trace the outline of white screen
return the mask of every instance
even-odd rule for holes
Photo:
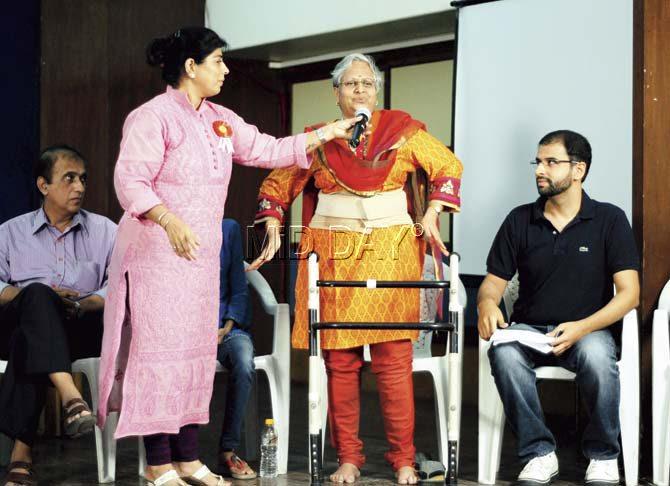
[[[462,212],[454,218],[454,249],[462,255],[461,272],[468,274],[482,275],[486,273],[485,261],[491,244],[500,224],[512,208],[537,199],[533,169],[528,163],[536,156],[537,143],[544,134],[557,129],[570,129],[585,135],[592,145],[593,161],[584,188],[593,199],[610,202],[622,208],[631,220],[632,194],[632,97],[633,13],[632,0],[502,0],[462,8],[459,12],[454,148],[465,167],[462,186]]]

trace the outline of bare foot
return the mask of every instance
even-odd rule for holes
[[[194,475],[204,465],[198,460],[195,461],[174,463],[175,468],[179,474],[180,477],[185,478]],[[197,478],[208,486],[232,486],[231,482],[226,481],[220,476],[214,474],[210,471],[204,478]]]
[[[417,484],[418,478],[414,469],[412,466],[403,466],[398,469],[396,473],[397,483],[401,485],[408,485]]]
[[[334,473],[330,475],[330,481],[337,483],[346,483],[350,484],[355,482],[360,476],[360,470],[354,465],[350,463],[342,463],[339,467]]]

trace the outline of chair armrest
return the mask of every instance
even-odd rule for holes
[[[622,329],[621,344],[621,364],[629,362],[635,364],[634,366],[639,367],[639,342],[637,309],[632,309],[624,316]]]
[[[670,366],[670,320],[668,311],[661,309],[654,310],[652,329],[652,373],[653,377],[652,384],[652,388],[655,388],[656,384],[662,384],[666,371]]]
[[[290,323],[290,314],[289,305],[285,303],[275,304],[274,317],[273,342],[273,355],[290,355],[290,338],[291,334]]]
[[[478,361],[479,365],[479,389],[480,395],[486,391],[486,389],[490,387],[493,382],[493,379],[491,375],[491,369],[488,355],[488,351],[492,344],[491,340],[487,341],[480,338],[478,339],[479,345]]]
[[[277,303],[276,297],[267,281],[258,270],[254,270],[246,273],[248,283],[253,287],[260,297],[262,304],[266,313],[270,315],[275,315]],[[250,265],[245,261],[245,269]]]

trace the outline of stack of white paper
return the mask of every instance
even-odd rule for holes
[[[527,330],[516,330],[512,328],[507,328],[505,329],[498,329],[493,333],[491,340],[493,345],[497,345],[503,343],[514,342],[518,342],[523,345],[531,348],[548,355],[553,349],[554,338],[541,333]]]

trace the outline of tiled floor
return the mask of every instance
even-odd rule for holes
[[[89,486],[96,484],[96,470],[94,442],[92,435],[77,441],[62,440],[55,438],[41,438],[36,449],[36,463],[41,485]],[[294,385],[292,389],[289,474],[275,480],[235,481],[236,486],[304,484],[308,483],[306,451],[307,419],[307,392],[304,386]],[[368,461],[363,471],[364,476],[358,485],[390,484],[393,478],[392,473],[382,457],[386,447],[376,394],[364,393],[362,403],[361,435],[364,441]],[[554,485],[581,484],[586,463],[578,452],[574,420],[549,416],[548,421],[552,429],[558,432],[557,437],[559,442],[560,480]],[[476,485],[477,467],[477,432],[476,411],[474,407],[466,407],[463,411],[461,435],[459,485]],[[221,424],[225,386],[218,384],[215,389],[212,411],[212,424],[201,428],[201,458],[213,468],[216,464],[218,432]],[[433,403],[432,399],[417,399],[416,404],[417,423],[415,441],[418,450],[436,456],[436,438]],[[137,476],[137,442],[133,438],[118,442],[116,486],[143,486],[147,484]],[[500,484],[511,484],[519,468],[515,460],[514,443],[511,433],[507,431],[504,440]],[[267,387],[261,377],[259,388],[259,420],[269,413]],[[327,473],[335,469],[333,450],[327,445],[325,456]]]

